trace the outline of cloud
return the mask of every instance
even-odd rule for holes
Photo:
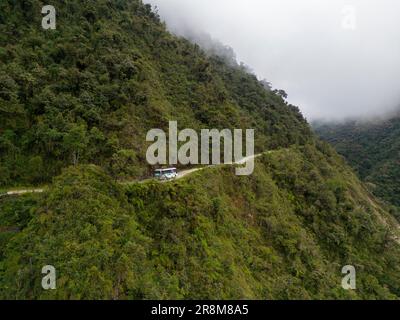
[[[271,82],[274,88],[281,88],[288,92],[290,102],[299,106],[307,118],[312,119],[326,118],[336,120],[351,117],[368,117],[385,114],[400,104],[400,1],[393,0],[235,0],[144,0],[157,6],[160,14],[171,31],[183,36],[189,36],[194,33],[206,33],[234,49],[238,59],[251,67],[260,79],[265,78]]]

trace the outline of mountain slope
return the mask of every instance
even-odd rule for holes
[[[0,3],[0,82],[2,86],[0,93],[0,185],[37,184],[47,182],[60,173],[62,168],[78,163],[93,163],[99,165],[118,178],[134,178],[148,175],[149,168],[146,163],[146,133],[153,128],[167,129],[169,120],[177,120],[179,129],[228,128],[256,129],[256,150],[260,151],[305,142],[311,137],[310,130],[297,108],[289,105],[279,95],[266,91],[253,74],[249,74],[239,66],[234,66],[217,57],[208,57],[198,46],[170,34],[149,7],[136,0],[54,1],[58,19],[56,30],[42,30],[41,25],[41,9],[44,2],[37,0],[12,1],[6,0]]]
[[[363,180],[367,183],[374,194],[395,206],[400,208],[400,116],[395,116],[390,119],[365,122],[350,122],[342,124],[322,125],[316,127],[316,132],[320,137],[333,145],[339,153],[345,157]]]
[[[15,299],[292,299],[395,299],[400,297],[398,225],[386,210],[365,188],[344,162],[328,145],[317,140],[297,108],[286,103],[283,92],[274,93],[241,67],[205,53],[197,46],[169,34],[150,7],[136,0],[53,1],[58,13],[57,31],[43,31],[40,26],[42,0],[3,0],[0,4],[0,182],[2,186],[52,181],[44,193],[0,198],[0,298]],[[256,128],[256,152],[275,150],[257,158],[254,175],[236,177],[233,165],[208,168],[171,183],[119,184],[118,179],[145,176],[149,169],[144,158],[146,149],[145,134],[151,128],[166,129],[169,120],[178,120],[179,128]],[[342,268],[351,264],[357,269],[357,290],[347,291],[341,287]],[[42,290],[42,268],[50,264],[57,269],[57,290]]]
[[[279,151],[262,156],[257,161],[255,174],[245,178],[235,176],[233,167],[210,168],[174,183],[162,184],[152,183],[131,185],[123,188],[115,184],[104,172],[93,166],[70,168],[56,179],[48,194],[36,197],[29,225],[15,236],[4,240],[0,254],[4,258],[0,270],[0,298],[57,299],[349,299],[390,299],[399,297],[400,248],[394,237],[396,225],[392,218],[373,201],[352,172],[326,145],[319,144]],[[57,290],[45,291],[41,288],[41,267],[48,264],[55,265],[58,275]],[[341,268],[349,263],[357,268],[357,291],[346,291],[341,288]],[[10,202],[14,203],[13,217],[18,216],[24,221],[27,196],[23,199],[0,202],[3,209],[11,215]],[[9,227],[17,222],[8,218]]]

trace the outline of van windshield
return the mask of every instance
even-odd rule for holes
[[[172,174],[176,174],[177,170],[174,168],[170,168],[172,169],[159,169],[155,170],[154,175],[156,177],[160,177],[160,176]]]

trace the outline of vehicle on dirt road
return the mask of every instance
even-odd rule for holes
[[[156,169],[154,175],[155,178],[159,180],[165,180],[163,181],[172,180],[178,177],[177,169],[175,168],[169,168],[165,169]]]

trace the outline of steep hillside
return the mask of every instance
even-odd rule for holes
[[[260,151],[305,142],[310,138],[309,128],[297,108],[286,104],[280,95],[266,91],[253,74],[249,74],[242,68],[226,62],[221,58],[207,56],[198,46],[170,34],[150,7],[137,0],[57,1],[52,2],[57,11],[57,30],[43,30],[41,26],[41,9],[45,2],[37,0],[3,0],[0,4],[0,185],[37,184],[48,182],[65,167],[74,164],[95,163],[117,178],[135,178],[148,174],[146,160],[146,133],[153,128],[167,129],[169,120],[177,120],[179,129],[224,128],[256,129],[256,149]]]
[[[396,116],[390,119],[365,122],[357,122],[353,121],[342,124],[328,124],[316,126],[316,132],[320,137],[334,146],[338,152],[346,158],[351,166],[355,169],[363,181],[367,182],[370,188],[374,194],[395,206],[400,208],[400,116]],[[400,217],[399,210],[393,212]]]
[[[283,91],[272,92],[243,68],[221,58],[204,53],[198,46],[170,34],[150,7],[137,0],[54,0],[58,18],[56,31],[41,29],[41,6],[46,3],[38,0],[1,0],[0,6],[0,184],[2,188],[20,184],[50,183],[44,193],[18,197],[0,196],[0,299],[326,299],[400,299],[400,253],[398,223],[369,192],[332,148],[316,139],[297,108],[285,102]],[[177,120],[180,128],[229,128],[256,129],[256,151],[265,153],[257,159],[254,173],[249,176],[235,176],[234,166],[218,166],[193,173],[178,181],[122,184],[119,179],[136,178],[147,174],[145,135],[150,128],[167,129],[169,120]],[[350,264],[357,269],[357,290],[343,290],[341,268]],[[47,291],[42,288],[42,266],[53,265],[57,272],[57,289]]]
[[[48,193],[35,200],[29,225],[24,227],[28,197],[0,202],[1,207],[10,215],[8,226],[22,225],[22,231],[4,242],[1,249],[0,294],[1,298],[114,299],[193,299],[353,299],[400,298],[400,249],[390,229],[396,227],[391,217],[377,205],[347,166],[325,145],[320,144],[278,151],[264,156],[257,161],[255,174],[245,178],[236,176],[232,167],[211,168],[174,183],[162,184],[155,183],[137,184],[125,187],[118,186],[101,170],[93,166],[70,168],[55,180]],[[45,291],[41,289],[41,267],[48,264],[56,266],[59,278],[57,290]],[[346,291],[341,288],[341,268],[349,263],[357,268],[357,291]]]

